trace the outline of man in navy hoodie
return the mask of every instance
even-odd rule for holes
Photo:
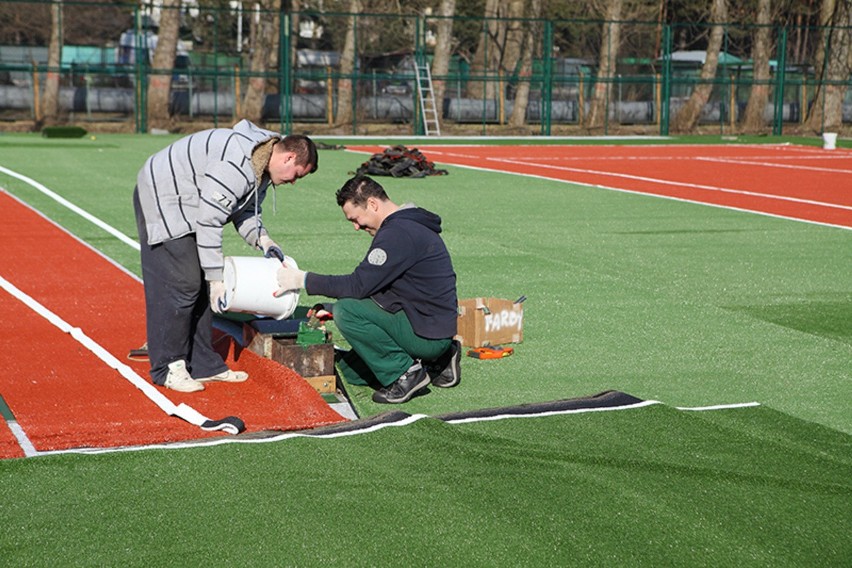
[[[456,277],[448,251],[441,237],[441,218],[435,214],[409,204],[400,206],[391,201],[382,186],[369,177],[357,176],[346,182],[336,194],[337,202],[356,230],[363,230],[374,238],[365,257],[352,273],[347,275],[323,275],[299,270],[284,264],[278,273],[279,293],[304,288],[308,294],[321,295],[338,299],[334,307],[334,319],[339,330],[382,386],[372,396],[377,403],[405,403],[429,384],[438,387],[452,387],[460,382],[460,344],[452,338],[457,334],[457,308]]]

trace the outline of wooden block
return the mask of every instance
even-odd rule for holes
[[[336,393],[336,375],[322,375],[324,376],[310,377],[304,377],[307,382],[317,390],[320,394],[329,393]]]
[[[334,365],[334,347],[332,343],[323,343],[304,346],[298,345],[295,337],[277,337],[271,334],[260,333],[248,325],[244,325],[244,343],[250,351],[275,361],[293,370],[307,380],[319,393],[336,392],[336,383]]]

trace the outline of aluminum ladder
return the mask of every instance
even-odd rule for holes
[[[440,126],[429,65],[427,64],[421,65],[415,62],[416,77],[421,114],[423,122],[425,135],[431,135],[440,136]]]

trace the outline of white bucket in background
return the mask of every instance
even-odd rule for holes
[[[834,150],[836,147],[837,133],[831,132],[826,132],[822,134],[823,140],[823,148],[827,150]]]
[[[224,275],[226,311],[247,313],[272,317],[279,320],[287,318],[293,314],[298,304],[299,298],[299,291],[290,291],[277,298],[272,294],[278,290],[277,273],[282,264],[278,259],[255,256],[246,257],[227,256],[225,260]],[[285,256],[285,262],[290,266],[298,268],[296,263],[290,256]]]

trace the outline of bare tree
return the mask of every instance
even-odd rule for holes
[[[455,15],[456,0],[441,0],[439,11],[440,18],[437,23],[436,43],[432,65],[433,83],[433,88],[439,123],[442,124],[442,115],[443,103],[446,87],[446,76],[449,70],[449,65],[452,47],[453,16]]]
[[[511,75],[515,72],[522,57],[522,51],[525,39],[525,28],[523,20],[525,4],[525,0],[508,0],[505,9],[507,21],[503,22],[503,27],[505,28],[503,49],[502,57],[500,61],[500,67],[506,74]],[[530,10],[535,11],[535,9],[532,5]],[[538,10],[540,14],[540,2]]]
[[[704,63],[701,70],[698,83],[684,106],[680,108],[673,120],[672,129],[683,132],[692,130],[698,122],[702,110],[709,99],[713,89],[722,42],[724,37],[725,29],[722,24],[727,21],[728,15],[727,0],[712,0],[710,18],[712,25]]]
[[[500,0],[485,0],[483,28],[479,36],[477,48],[472,58],[470,70],[472,76],[485,76],[492,67],[492,62],[496,59],[498,31],[498,21],[490,18],[496,18],[499,10]],[[471,98],[480,98],[484,97],[490,99],[494,98],[494,82],[474,79],[467,83],[467,95]]]
[[[338,81],[338,95],[337,112],[335,124],[341,126],[352,122],[352,108],[353,84],[352,75],[355,69],[355,40],[357,15],[361,12],[362,6],[360,0],[350,0],[349,13],[353,14],[349,22],[340,59],[340,77]]]
[[[621,41],[621,22],[624,5],[624,0],[604,0],[603,8],[604,18],[597,77],[595,83],[586,124],[588,128],[601,128],[604,124],[609,100],[611,99],[613,87],[612,83],[616,70],[616,61]]]
[[[764,113],[769,97],[771,34],[772,0],[758,0],[757,22],[752,50],[753,72],[753,80],[749,98],[743,121],[743,127],[746,132],[760,132],[766,125]]]
[[[509,126],[520,127],[526,123],[526,115],[529,99],[531,71],[536,42],[540,32],[540,27],[537,20],[541,14],[541,0],[532,0],[529,17],[534,20],[529,22],[524,40],[521,58],[518,87],[515,94],[513,109],[509,121]]]
[[[148,127],[157,128],[166,128],[169,124],[169,104],[171,88],[171,80],[177,47],[180,19],[180,10],[181,0],[163,0],[160,17],[158,37],[152,63],[153,71],[150,76],[147,94]]]
[[[290,42],[290,63],[291,69],[295,69],[298,59],[298,42],[300,31],[300,17],[299,13],[302,8],[302,4],[301,0],[289,0],[291,17],[290,19],[291,25],[291,29],[295,33]]]
[[[51,29],[48,53],[47,69],[43,99],[43,122],[51,124],[56,122],[58,118],[58,103],[60,80],[60,73],[62,42],[62,20],[63,6],[61,0],[57,0],[50,6],[51,20]],[[37,120],[42,117],[36,116]]]
[[[280,0],[260,0],[259,9],[252,21],[250,53],[249,70],[250,76],[243,100],[242,111],[243,117],[255,122],[261,121],[268,81],[266,74],[269,70],[276,69],[278,64],[279,32],[279,12]]]
[[[834,22],[837,9],[837,0],[821,0],[818,19],[819,33],[819,43],[815,52],[813,64],[818,79],[822,79],[825,68],[827,48],[830,42],[832,29],[830,27]]]
[[[814,132],[836,131],[842,126],[842,105],[852,65],[852,9],[846,1],[823,0],[820,21],[822,26],[821,35],[820,50],[817,55],[817,62],[822,64],[817,68],[817,91],[811,106],[806,123],[807,127]]]

